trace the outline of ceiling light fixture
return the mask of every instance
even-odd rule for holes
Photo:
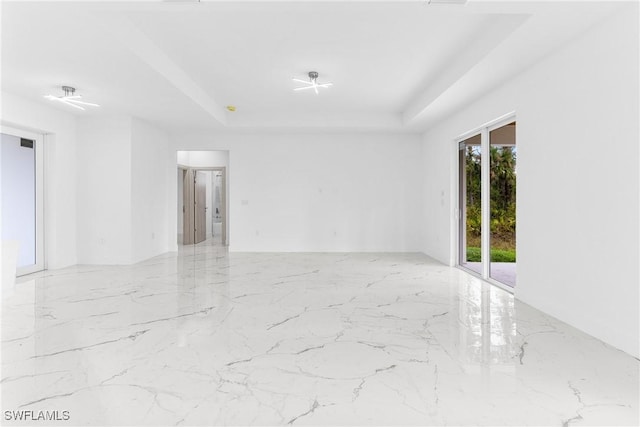
[[[45,98],[50,100],[60,102],[66,105],[68,105],[81,110],[85,110],[84,106],[88,106],[99,107],[98,104],[81,101],[82,95],[75,95],[75,88],[68,86],[62,86],[62,90],[64,91],[64,95],[62,96],[46,95]]]
[[[309,89],[313,89],[317,95],[319,92],[318,88],[327,88],[333,85],[331,82],[323,83],[318,83],[317,80],[319,75],[318,72],[311,71],[308,73],[309,81],[301,80],[302,79],[293,78],[292,80],[296,82],[305,84],[306,86],[295,88],[294,87],[294,91],[299,91]]]
[[[456,4],[461,5],[466,4],[467,0],[428,0],[427,4]]]

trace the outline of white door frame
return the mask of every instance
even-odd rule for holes
[[[511,112],[496,119],[486,123],[457,137],[453,142],[457,155],[460,143],[476,135],[481,134],[481,230],[481,245],[482,275],[460,265],[460,234],[459,219],[461,211],[459,192],[460,184],[459,179],[460,169],[460,162],[455,159],[452,179],[455,183],[456,194],[454,198],[454,204],[455,208],[453,222],[455,223],[453,237],[454,252],[453,258],[457,267],[513,294],[514,289],[491,278],[490,273],[490,184],[489,180],[490,176],[490,132],[517,120],[515,112]]]
[[[0,133],[6,134],[27,139],[34,140],[35,168],[35,175],[36,198],[35,202],[36,210],[36,263],[30,266],[17,268],[16,275],[20,276],[44,270],[46,266],[44,244],[44,195],[45,191],[44,174],[44,135],[8,126],[0,125]]]
[[[227,177],[226,170],[227,169],[225,166],[217,167],[192,167],[180,164],[178,164],[178,168],[180,169],[196,171],[218,171],[222,173],[222,181],[221,185],[222,189],[221,194],[222,220],[222,242],[223,246],[228,246],[227,225],[228,218],[227,217],[227,194],[226,181]]]

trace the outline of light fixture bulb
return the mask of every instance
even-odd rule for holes
[[[307,81],[295,78],[292,79],[293,81],[304,84],[305,86],[294,88],[294,91],[299,91],[309,89],[313,89],[316,94],[319,94],[319,88],[327,88],[333,85],[331,82],[323,83],[318,83],[317,80],[319,75],[318,72],[312,71],[308,72],[309,81]]]
[[[84,106],[99,107],[99,104],[92,103],[81,101],[82,95],[75,95],[75,88],[68,86],[61,86],[64,93],[64,96],[45,95],[44,97],[49,100],[58,102],[81,110],[85,110]]]

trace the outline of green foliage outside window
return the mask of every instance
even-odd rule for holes
[[[516,220],[516,148],[509,146],[491,146],[490,151],[490,201],[491,261],[498,262],[515,262]],[[481,219],[481,171],[480,150],[479,146],[469,146],[466,150],[466,204],[467,262],[480,261]]]

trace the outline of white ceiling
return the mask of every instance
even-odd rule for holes
[[[458,106],[470,102],[566,42],[580,32],[624,6],[622,2],[540,2],[471,0],[465,5],[437,5],[422,1],[270,1],[250,2],[239,0],[192,3],[142,2],[2,2],[1,55],[2,89],[80,115],[132,114],[171,131],[211,129],[224,130],[386,130],[414,132],[424,130]],[[59,93],[61,84],[75,86],[87,101],[101,103],[100,109],[83,112],[45,100],[42,95]],[[334,86],[316,95],[312,92],[294,92],[291,77],[304,78],[311,69],[320,73],[320,82],[332,81]],[[225,110],[226,104],[238,107],[234,114]]]

